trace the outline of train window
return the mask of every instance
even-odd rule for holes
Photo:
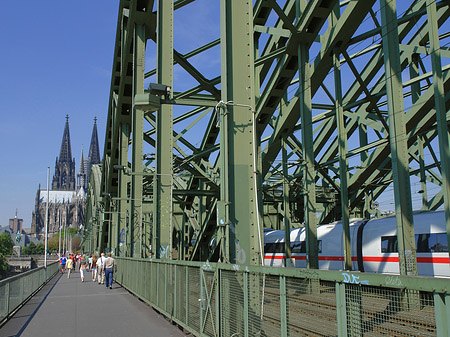
[[[417,252],[448,252],[447,236],[446,233],[434,233],[430,234],[422,234],[416,235],[417,248]]]
[[[430,245],[430,248],[431,252],[448,252],[448,248],[447,235],[446,233],[435,233],[437,234],[433,234],[433,240]]]
[[[282,243],[269,243],[265,244],[264,249],[265,254],[284,253],[284,242],[280,242]]]
[[[416,248],[418,253],[443,252],[448,252],[447,233],[434,233],[430,234],[429,233],[425,234],[415,234]],[[382,253],[398,253],[398,245],[397,236],[382,236],[381,239],[381,249]]]
[[[291,243],[291,253],[301,253],[306,254],[306,242],[304,241],[297,242],[299,241]],[[322,253],[322,240],[318,240],[318,253]]]
[[[291,243],[291,253],[306,253],[306,243],[305,241],[301,241],[299,242],[295,242]]]
[[[398,245],[397,236],[382,236],[381,239],[381,252],[384,253],[394,253],[398,252]]]
[[[430,252],[430,238],[431,234],[422,234],[416,235],[418,234],[415,235],[416,241],[416,246],[417,252]]]

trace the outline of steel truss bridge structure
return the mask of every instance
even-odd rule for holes
[[[413,216],[413,209],[446,209],[447,236],[450,240],[450,157],[448,129],[450,98],[450,3],[445,0],[342,0],[175,0],[120,0],[106,131],[103,165],[93,167],[89,186],[83,244],[85,251],[113,251],[122,266],[133,264],[133,276],[143,273],[136,261],[149,262],[149,257],[169,264],[147,267],[166,278],[155,297],[160,309],[179,298],[176,292],[169,295],[168,284],[174,282],[184,289],[199,287],[207,292],[208,306],[202,322],[208,319],[223,328],[232,317],[219,324],[213,316],[213,301],[224,303],[233,296],[230,279],[221,277],[228,272],[208,265],[215,262],[264,270],[240,274],[237,284],[246,300],[245,315],[263,316],[264,293],[266,276],[275,272],[263,269],[263,228],[286,229],[301,226],[306,228],[307,271],[318,269],[317,226],[342,219],[345,269],[351,274],[349,218],[379,216],[388,198],[396,215],[401,282],[395,285],[415,284],[407,289],[417,292],[408,298],[414,308],[420,307],[417,291],[426,283],[407,279],[417,274]],[[345,303],[346,291],[339,275],[300,271],[309,293],[322,292],[307,279],[337,280],[330,286],[348,313],[338,312],[339,335],[359,335],[364,327],[344,329],[350,311],[361,317],[363,303],[360,284],[356,288],[359,295]],[[450,303],[446,290],[439,285],[440,293],[434,295],[438,331],[447,331],[445,307]],[[289,294],[288,277],[294,277],[295,271],[277,271],[275,291],[285,300]],[[194,266],[197,270],[194,285],[179,279],[188,275]],[[281,307],[281,326],[287,331],[286,306]],[[130,289],[137,287],[136,280],[122,281]],[[378,285],[393,285],[382,278],[374,276]],[[252,328],[241,321],[240,327],[248,333]],[[193,304],[205,297],[201,294],[193,295]],[[182,263],[180,277],[173,260]],[[228,326],[222,335],[235,331]],[[196,265],[199,261],[207,263],[206,268]],[[215,291],[225,298],[211,297]],[[130,276],[120,272],[122,280]],[[203,333],[201,327],[190,330]]]

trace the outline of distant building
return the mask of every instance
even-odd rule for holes
[[[58,232],[60,228],[69,227],[79,228],[84,224],[86,203],[86,193],[91,165],[100,163],[100,157],[96,121],[95,117],[94,124],[91,140],[90,150],[88,159],[84,159],[82,150],[78,175],[75,174],[75,160],[72,156],[68,117],[67,115],[60,152],[59,158],[57,157],[55,165],[55,173],[53,177],[51,190],[41,189],[40,184],[36,194],[35,203],[35,209],[32,216],[31,236],[41,236],[44,232],[46,210],[48,205],[49,218],[48,221],[48,233],[50,234]]]
[[[21,234],[22,233],[23,219],[19,219],[18,217],[17,208],[16,210],[16,214],[14,218],[10,219],[9,220],[9,226],[13,231],[16,234],[18,230]]]

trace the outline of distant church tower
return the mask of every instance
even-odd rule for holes
[[[77,191],[79,191],[82,187],[86,193],[89,182],[89,177],[92,165],[101,163],[99,147],[97,128],[97,123],[96,125],[97,118],[94,118],[94,124],[91,139],[90,147],[89,151],[89,155],[87,159],[84,159],[83,150],[82,148],[79,170],[77,176]]]
[[[60,156],[56,158],[55,169],[55,173],[53,177],[52,184],[52,190],[75,191],[76,186],[75,171],[75,160],[76,159],[72,158],[71,148],[69,127],[69,123],[68,121],[69,117],[67,114],[66,118],[66,122],[61,146],[60,152]]]

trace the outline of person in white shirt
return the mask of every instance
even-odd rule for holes
[[[104,268],[104,264],[106,257],[105,259],[104,253],[101,253],[101,255],[99,259],[97,261],[97,274],[98,284],[104,284],[105,279]]]
[[[113,274],[117,267],[116,266],[114,258],[112,258],[112,254],[110,252],[106,255],[109,256],[105,259],[104,266],[106,282],[106,288],[112,289]]]

